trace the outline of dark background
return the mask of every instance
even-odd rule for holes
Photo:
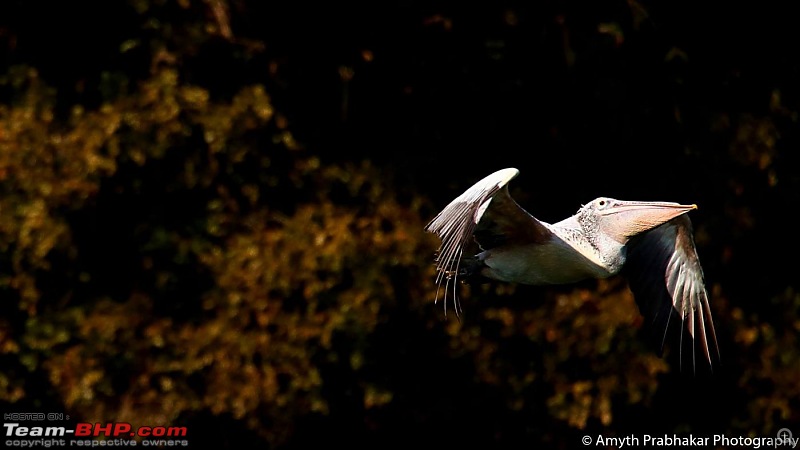
[[[798,80],[800,76],[800,33],[789,6],[776,2],[665,2],[613,1],[341,3],[133,0],[120,2],[5,1],[0,6],[0,401],[8,411],[68,412],[76,420],[188,426],[190,443],[230,447],[305,448],[327,444],[397,447],[430,443],[508,447],[575,448],[583,435],[773,436],[784,426],[800,435],[800,302],[794,210],[800,203],[798,147]],[[696,203],[700,209],[691,213],[719,337],[722,364],[712,375],[695,373],[647,346],[643,322],[622,279],[551,288],[494,285],[461,289],[465,313],[459,320],[434,305],[433,255],[439,243],[421,230],[439,209],[481,177],[506,166],[521,169],[510,190],[519,203],[542,221],[557,222],[597,196]]]

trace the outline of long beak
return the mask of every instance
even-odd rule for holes
[[[650,230],[669,221],[678,216],[692,210],[697,209],[697,204],[685,205],[669,202],[641,202],[625,201],[617,204],[600,212],[607,232],[619,240],[626,239]]]

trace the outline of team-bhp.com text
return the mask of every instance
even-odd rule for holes
[[[175,438],[185,438],[187,434],[187,427],[142,426],[135,429],[128,423],[121,422],[108,424],[77,423],[74,429],[61,426],[31,427],[23,426],[18,423],[4,423],[5,437],[19,439],[6,439],[6,447],[42,447],[46,448],[60,446],[100,447],[151,446],[188,446],[188,440]],[[88,439],[63,439],[70,436],[92,438],[113,438],[104,440]],[[136,437],[145,439],[137,441]]]

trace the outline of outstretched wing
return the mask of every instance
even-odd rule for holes
[[[693,367],[696,371],[696,347],[700,347],[702,355],[713,369],[713,358],[719,359],[719,352],[702,268],[699,262],[692,233],[691,223],[687,215],[682,215],[662,225],[631,240],[628,245],[628,254],[624,269],[636,301],[645,319],[651,322],[660,335],[662,351],[669,331],[679,334],[679,358],[683,360],[683,347],[691,343]],[[684,342],[685,331],[690,339]],[[670,329],[671,324],[679,327]]]
[[[456,299],[455,292],[464,250],[475,239],[483,250],[503,244],[505,240],[512,239],[517,242],[542,241],[552,234],[547,228],[518,205],[510,196],[506,184],[520,173],[516,168],[507,168],[493,173],[476,183],[449,204],[425,227],[426,231],[436,234],[441,240],[441,245],[437,253],[437,287],[436,300],[438,301],[440,288],[444,287],[445,312],[449,285],[453,281],[453,298]],[[457,315],[459,312],[458,304],[454,301]]]

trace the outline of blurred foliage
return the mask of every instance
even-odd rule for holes
[[[3,285],[25,315],[24,324],[5,323],[3,347],[6,354],[15,354],[27,371],[44,370],[67,408],[95,421],[112,416],[127,422],[169,424],[183,412],[207,408],[212,414],[228,413],[255,428],[259,425],[256,412],[281,423],[265,430],[266,437],[274,440],[289,430],[293,417],[313,411],[326,412],[329,406],[319,392],[322,380],[314,358],[330,359],[334,333],[362,336],[374,329],[381,304],[394,298],[387,273],[393,267],[415,267],[421,245],[418,201],[403,206],[389,196],[370,165],[321,167],[318,159],[304,154],[276,118],[263,86],[245,86],[228,102],[211,103],[207,90],[179,82],[179,72],[168,66],[157,68],[136,92],[89,113],[76,106],[67,124],[54,125],[52,108],[32,69],[24,83],[31,86],[23,104],[2,110],[3,134],[11,138],[4,144],[3,244],[10,268]],[[140,244],[139,252],[122,255],[147,280],[138,280],[131,292],[120,298],[99,292],[90,298],[77,298],[69,287],[45,295],[37,285],[39,272],[67,268],[53,266],[53,258],[74,266],[90,265],[72,234],[86,233],[75,229],[94,225],[68,218],[74,210],[94,210],[92,215],[103,215],[101,184],[117,177],[128,178],[114,188],[113,198],[145,189],[147,168],[158,165],[165,197],[196,192],[200,211],[186,223],[166,224],[157,217],[132,224]],[[5,399],[14,402],[29,393],[22,379],[4,377]],[[207,287],[194,298],[168,298],[185,292],[172,284],[201,283]],[[98,276],[90,270],[71,273],[65,284],[92,284]],[[264,150],[249,149],[247,133],[258,133],[268,143]],[[354,200],[350,207],[332,203],[333,190]],[[364,401],[379,405],[387,400],[375,387]],[[359,347],[349,349],[354,372],[358,370]],[[148,197],[155,205],[139,205],[139,213],[150,214],[160,200]],[[178,280],[180,270],[192,272],[187,280]]]
[[[291,449],[344,440],[354,446],[412,443],[424,436],[452,443],[571,448],[583,434],[680,433],[772,436],[779,428],[800,426],[800,303],[795,264],[782,261],[800,250],[784,208],[800,203],[797,145],[797,53],[776,46],[784,36],[768,34],[754,43],[784,58],[765,60],[760,52],[715,49],[713,41],[693,41],[680,12],[689,7],[622,3],[470,6],[401,4],[378,6],[329,5],[310,13],[307,6],[234,0],[134,0],[99,7],[107,21],[89,21],[79,8],[48,2],[9,2],[0,7],[0,44],[6,64],[0,76],[0,401],[5,409],[62,411],[87,422],[127,421],[135,425],[188,425],[191,441],[238,448],[256,443]],[[491,284],[463,287],[464,317],[447,319],[433,300],[435,239],[421,230],[435,212],[488,170],[512,164],[523,169],[514,196],[544,220],[573,212],[580,200],[607,193],[624,198],[651,196],[698,202],[697,240],[712,295],[724,366],[708,378],[687,373],[646,347],[642,320],[622,279],[548,289]],[[729,24],[700,12],[697,21],[727,36]],[[42,19],[41,7],[51,7],[53,19]],[[760,29],[783,30],[768,20]]]

